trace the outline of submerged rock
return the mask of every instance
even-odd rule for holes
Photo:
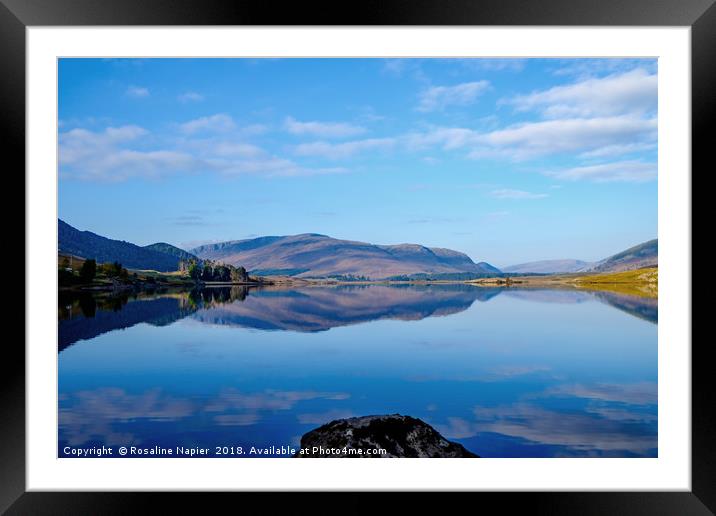
[[[368,458],[412,457],[417,458],[473,458],[478,457],[460,444],[449,441],[433,428],[421,420],[408,416],[394,414],[390,415],[376,415],[334,420],[303,435],[301,439],[301,448],[295,456],[301,458],[328,458],[335,457]],[[376,450],[385,450],[385,453],[376,453]]]

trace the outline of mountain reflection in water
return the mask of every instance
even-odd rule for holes
[[[182,446],[234,444],[238,446],[296,445],[302,434],[333,419],[371,414],[401,413],[422,419],[447,437],[483,457],[547,457],[570,456],[657,457],[657,300],[616,294],[563,289],[487,288],[464,284],[427,285],[357,285],[290,288],[213,287],[188,291],[160,291],[130,295],[61,293],[58,306],[59,328],[59,446]]]
[[[95,294],[88,292],[61,292],[59,298],[59,352],[79,340],[90,339],[109,331],[126,328],[142,323],[163,326],[190,316],[203,323],[244,327],[265,330],[286,330],[303,332],[324,331],[330,328],[382,319],[419,320],[427,317],[448,315],[464,311],[476,301],[485,302],[504,292],[513,297],[544,302],[579,303],[595,298],[630,314],[656,323],[658,319],[658,300],[606,292],[489,288],[460,284],[437,285],[370,285],[291,288],[209,287],[187,291],[144,293]]]

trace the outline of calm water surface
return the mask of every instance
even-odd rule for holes
[[[466,285],[394,286],[364,286],[273,289],[217,288],[131,297],[59,296],[59,454],[65,446],[209,447],[220,446],[297,446],[302,434],[334,419],[359,415],[400,413],[423,419],[447,437],[483,457],[657,456],[657,300],[603,293],[561,290],[491,289]]]

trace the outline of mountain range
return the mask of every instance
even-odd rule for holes
[[[378,245],[364,242],[338,239],[315,233],[284,236],[268,236],[203,245],[187,251],[163,242],[140,246],[124,241],[111,239],[88,231],[80,231],[58,218],[58,248],[60,253],[95,259],[100,263],[117,261],[129,269],[168,272],[177,270],[180,260],[196,259],[210,260],[243,267],[257,275],[286,275],[301,278],[324,278],[328,277],[352,279],[422,278],[470,279],[462,276],[492,276],[504,273],[517,274],[539,273],[544,274],[582,272],[615,272],[658,265],[658,243],[656,239],[638,245],[596,262],[568,259],[531,262],[506,267],[501,270],[484,261],[475,262],[467,255],[459,251],[416,244]]]
[[[571,259],[561,259],[530,262],[503,267],[502,271],[506,273],[517,273],[526,274],[530,273],[543,274],[556,274],[586,272],[618,272],[648,267],[658,266],[658,239],[653,239],[625,250],[601,260],[593,262]]]
[[[554,260],[544,260],[524,263],[503,267],[502,271],[508,273],[518,273],[522,274],[531,273],[542,274],[571,273],[581,271],[587,269],[594,264],[580,260],[572,259],[556,259]]]
[[[416,244],[378,245],[362,242],[336,239],[325,235],[310,233],[288,236],[272,236],[204,245],[189,251],[200,258],[224,262],[235,266],[242,265],[248,270],[260,273],[284,274],[299,277],[344,277],[382,279],[401,275],[467,273],[482,275],[500,274],[500,270],[485,262],[476,263],[464,253],[445,248],[431,248]]]

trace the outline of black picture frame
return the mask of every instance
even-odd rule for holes
[[[24,192],[23,174],[9,172],[25,169],[25,29],[30,26],[195,25],[426,25],[667,26],[690,26],[692,39],[692,168],[705,168],[712,141],[707,130],[716,108],[716,0],[439,0],[367,0],[349,5],[341,2],[321,3],[260,2],[203,0],[0,0],[0,106],[2,133],[0,140],[8,177],[13,174]],[[672,342],[670,345],[692,345],[692,492],[476,493],[469,503],[497,502],[502,512],[521,507],[552,514],[707,514],[716,513],[716,425],[714,419],[716,395],[711,363],[706,357],[707,341]],[[5,338],[2,364],[0,405],[3,423],[0,428],[0,510],[10,514],[123,514],[160,509],[165,514],[170,503],[182,509],[176,512],[203,512],[208,508],[204,496],[187,493],[27,493],[25,487],[25,353],[17,338]],[[290,500],[292,511],[318,513],[338,510],[309,494],[301,494],[302,501]],[[342,513],[370,511],[372,494],[352,493],[340,501]],[[401,512],[408,510],[407,502],[422,504],[422,496],[400,500]],[[242,506],[257,496],[248,493],[220,495],[226,497],[242,496]],[[272,494],[272,505],[286,500],[286,494]]]

